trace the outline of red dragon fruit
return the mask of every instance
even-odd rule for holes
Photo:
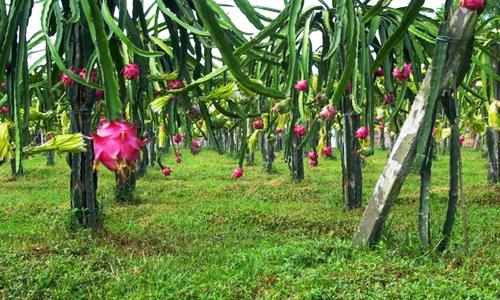
[[[459,138],[460,145],[461,144],[463,144],[465,140],[465,136],[464,135],[460,135]]]
[[[315,150],[312,150],[308,152],[308,158],[314,160],[318,157],[317,156],[315,152],[313,151]]]
[[[368,137],[369,133],[369,129],[366,126],[362,126],[364,127],[361,127],[356,131],[355,136],[360,139],[366,139]]]
[[[125,121],[109,121],[102,119],[96,133],[91,134],[94,146],[95,164],[101,163],[110,170],[116,172],[121,172],[126,168],[134,169],[136,159],[144,142],[137,137],[136,125],[131,125]]]
[[[123,75],[125,79],[130,80],[134,80],[138,78],[140,74],[140,70],[139,65],[132,63],[127,65],[126,65],[123,71]]]
[[[264,123],[262,119],[257,119],[252,123],[252,127],[256,130],[260,130],[264,128]]]
[[[283,131],[283,129],[278,127],[275,129],[275,133],[278,135],[281,135]]]
[[[162,169],[162,172],[164,176],[170,176],[170,175],[172,171],[172,169],[170,167],[166,166],[165,165]]]
[[[327,157],[333,156],[332,155],[333,151],[332,147],[328,146],[325,146],[322,150],[322,154]]]
[[[9,108],[6,106],[2,106],[4,107],[0,107],[0,115],[5,115],[9,113]]]
[[[233,178],[238,179],[242,177],[244,172],[244,171],[242,167],[239,166],[233,171],[232,176]]]
[[[301,91],[306,91],[308,88],[309,87],[308,82],[307,80],[299,80],[301,81],[297,81],[294,86],[295,89],[300,92]]]
[[[61,73],[60,78],[60,82],[62,83],[64,87],[68,87],[74,85],[74,80],[69,77],[66,73]],[[75,73],[74,69],[70,68],[69,71],[73,73]]]
[[[462,0],[460,3],[460,7],[465,8],[469,10],[477,10],[481,9],[484,5],[485,1],[483,0]]]
[[[298,124],[300,125],[295,125],[293,131],[296,136],[302,138],[300,137],[304,137],[307,131],[306,127],[303,125]]]

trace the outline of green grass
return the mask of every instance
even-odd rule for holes
[[[469,220],[469,253],[464,252],[462,234],[462,210],[459,209],[450,247],[444,254],[420,252],[418,243],[417,224],[419,177],[413,173],[408,179],[390,215],[380,245],[374,250],[352,248],[350,242],[363,210],[348,212],[343,210],[341,200],[341,171],[339,161],[321,161],[318,168],[308,169],[303,184],[291,183],[286,165],[278,158],[276,174],[266,175],[259,164],[246,168],[242,180],[231,180],[230,175],[236,164],[234,159],[204,150],[199,156],[186,156],[183,164],[173,166],[173,174],[168,178],[163,177],[158,168],[149,170],[147,175],[138,182],[136,195],[139,203],[135,205],[119,205],[113,202],[113,175],[105,169],[101,170],[98,195],[104,210],[104,229],[94,237],[88,230],[71,230],[69,203],[69,169],[61,158],[55,167],[46,167],[42,156],[26,162],[26,177],[10,180],[8,165],[0,168],[0,298],[63,299],[98,298],[216,299],[283,298],[301,299],[364,298],[392,299],[397,298],[472,298],[493,299],[499,297],[500,259],[500,188],[487,184],[485,162],[479,152],[464,151],[464,178]],[[448,176],[448,157],[440,156],[433,168],[431,203],[433,244],[438,243],[446,208]],[[368,199],[385,161],[387,153],[380,152],[368,159],[364,171],[364,204]]]

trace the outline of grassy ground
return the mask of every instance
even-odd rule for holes
[[[69,169],[60,158],[55,167],[46,167],[42,156],[26,162],[26,176],[14,181],[9,179],[9,168],[3,165],[0,171],[0,298],[72,299],[87,298],[150,298],[237,299],[260,298],[328,299],[335,298],[478,298],[491,299],[499,297],[500,283],[500,188],[486,184],[485,161],[478,152],[464,151],[465,194],[468,204],[470,245],[468,254],[464,252],[460,208],[450,249],[443,254],[421,252],[418,245],[417,222],[419,178],[415,173],[409,177],[391,214],[381,244],[373,251],[352,248],[350,242],[363,210],[347,212],[341,208],[341,173],[339,161],[320,161],[320,167],[307,171],[305,181],[297,185],[290,182],[286,165],[279,158],[276,175],[263,174],[260,165],[245,168],[245,176],[238,181],[228,178],[236,164],[232,158],[206,151],[195,157],[186,155],[183,164],[175,165],[173,175],[166,179],[158,169],[151,170],[137,185],[138,205],[116,205],[113,200],[113,175],[103,169],[100,178],[98,196],[104,208],[104,231],[93,237],[87,230],[70,230],[68,182]],[[433,244],[438,242],[447,202],[447,157],[441,155],[433,167],[432,208]],[[385,161],[386,153],[380,152],[368,159],[364,172],[366,203]]]

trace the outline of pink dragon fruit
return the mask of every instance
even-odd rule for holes
[[[308,88],[309,87],[308,82],[307,80],[299,80],[301,81],[297,81],[294,86],[295,90],[299,91],[306,91]]]
[[[302,125],[298,124],[300,125],[295,125],[293,131],[296,136],[301,138],[304,137],[307,131],[306,127],[303,125]]]
[[[368,137],[369,133],[369,129],[366,126],[362,126],[364,127],[361,127],[356,131],[355,136],[360,139],[366,139]]]
[[[264,128],[264,123],[262,119],[257,119],[252,123],[252,127],[256,130],[260,130]]]
[[[132,63],[127,65],[126,65],[123,71],[123,75],[125,79],[130,80],[134,80],[138,78],[140,74],[140,70],[139,65]]]
[[[68,87],[74,85],[74,80],[69,77],[66,73],[61,73],[60,77],[60,81],[63,85],[64,87]],[[74,69],[70,68],[68,71],[75,73]]]
[[[378,126],[380,131],[384,131],[385,127],[383,124],[381,124]]]
[[[244,172],[243,168],[239,166],[232,172],[232,177],[236,179],[238,179],[242,177]]]
[[[437,134],[438,128],[437,127],[433,127],[432,132],[432,136],[435,136]]]
[[[336,107],[330,104],[328,104],[323,107],[320,113],[320,117],[325,121],[329,121],[333,119],[334,119],[337,114],[337,110]]]
[[[328,157],[332,156],[333,152],[333,151],[332,147],[328,146],[325,146],[322,150],[322,154],[327,157]]]
[[[184,82],[181,80],[169,80],[167,84],[167,90],[173,90],[180,89],[184,88]]]
[[[275,129],[275,133],[278,135],[281,135],[283,131],[283,129],[278,127]]]
[[[165,165],[162,169],[162,172],[164,176],[170,176],[170,175],[172,171],[172,169],[170,167],[166,166]]]
[[[377,77],[383,77],[384,75],[384,71],[382,67],[380,67],[376,70],[375,75]]]
[[[463,144],[465,140],[465,136],[464,135],[460,135],[459,138],[460,145],[461,144]]]
[[[462,0],[460,3],[460,7],[465,8],[469,10],[477,10],[481,9],[484,5],[485,1],[483,0]]]
[[[95,164],[101,163],[108,169],[115,172],[122,172],[126,168],[134,169],[135,163],[141,148],[144,143],[137,136],[136,129],[136,125],[131,125],[125,121],[109,121],[102,119],[96,133],[91,134],[94,146]]]
[[[410,64],[404,63],[402,70],[398,69],[400,68],[395,67],[393,71],[393,76],[399,80],[404,81],[402,80],[407,80],[413,72],[412,69],[412,64]]]
[[[317,157],[316,152],[315,154],[314,150],[312,150],[308,152],[308,158],[311,160],[315,160]]]
[[[9,108],[6,106],[2,106],[4,107],[0,107],[0,115],[5,115],[9,113]]]

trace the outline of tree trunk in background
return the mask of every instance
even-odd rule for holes
[[[354,243],[363,246],[372,245],[378,241],[386,218],[392,205],[398,196],[402,186],[409,172],[415,157],[417,137],[422,126],[426,113],[428,101],[430,94],[431,82],[434,76],[433,70],[429,68],[414,102],[395,143],[387,163],[377,183],[354,238]],[[446,66],[459,66],[468,41],[471,40],[477,19],[476,13],[464,10],[457,10],[452,17],[448,31],[447,36],[458,42],[448,44],[442,77],[439,83],[440,87],[438,96],[444,88],[455,70]]]
[[[499,164],[500,154],[499,152],[500,148],[500,140],[498,132],[492,127],[487,127],[486,136],[485,138],[486,142],[488,158],[488,181],[492,183],[498,183],[500,179],[500,168]]]
[[[362,200],[362,179],[361,156],[359,152],[360,148],[359,142],[355,135],[356,130],[359,128],[360,115],[355,112],[352,107],[351,101],[349,97],[344,97],[343,104],[344,118],[343,143],[341,152],[342,156],[343,195],[345,206],[348,209],[360,208]]]
[[[274,145],[276,141],[269,135],[267,135],[263,134],[264,140],[263,146],[264,161],[263,165],[264,169],[267,173],[271,173],[273,171],[274,153],[275,149]]]
[[[291,176],[293,180],[298,181],[302,181],[304,178],[304,165],[303,161],[304,157],[304,151],[302,147],[299,147],[303,139],[296,136],[292,133],[293,137],[288,137],[293,139],[292,143],[291,152],[290,168],[291,172]]]

